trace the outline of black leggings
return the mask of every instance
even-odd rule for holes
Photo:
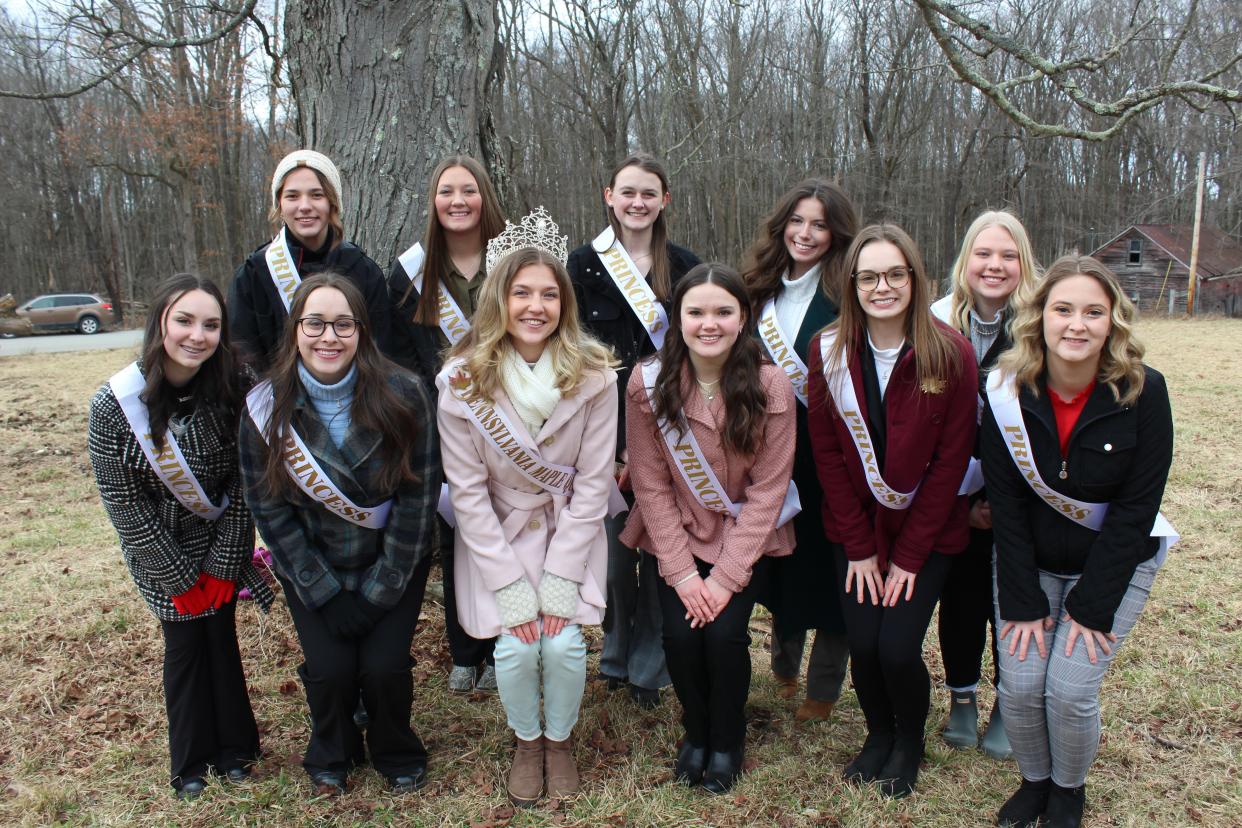
[[[853,684],[870,733],[894,733],[900,737],[922,740],[930,703],[930,680],[922,655],[922,644],[948,571],[951,557],[933,551],[916,577],[914,595],[909,602],[902,596],[895,607],[874,606],[864,589],[864,603],[857,603],[857,584],[851,593],[841,593],[842,608],[846,623]],[[846,582],[847,560],[840,544],[832,544],[842,588]]]
[[[718,618],[704,627],[691,629],[685,607],[676,591],[663,580],[659,580],[659,596],[663,619],[663,639],[668,670],[677,696],[683,708],[682,720],[687,740],[693,744],[722,752],[740,748],[744,743],[746,726],[744,710],[751,678],[748,624],[756,599],[765,590],[769,559],[761,557],[754,565],[750,582],[740,593],[735,594]],[[696,559],[699,574],[706,579],[713,566]]]
[[[941,595],[938,625],[940,645],[945,671],[946,685],[951,688],[962,688],[976,685],[981,679],[982,655],[988,639],[988,625],[992,625],[991,646],[993,661],[993,685],[999,681],[995,617],[993,608],[992,563],[993,533],[989,530],[972,529],[969,546],[961,554],[952,556],[948,575]]]

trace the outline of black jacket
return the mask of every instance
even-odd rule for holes
[[[598,255],[589,243],[576,249],[569,255],[567,268],[575,293],[581,322],[587,331],[613,349],[621,364],[618,370],[617,388],[626,388],[632,368],[642,358],[655,350],[646,331],[609,275]],[[694,253],[670,242],[667,246],[670,268],[671,283],[674,284],[700,261]],[[618,459],[625,447],[625,394],[619,394],[618,398],[620,414],[618,432],[617,453]],[[664,302],[665,311],[669,311],[669,303]]]
[[[259,375],[267,370],[278,348],[287,312],[269,273],[265,257],[270,241],[252,252],[236,272],[228,296],[229,332],[236,354]],[[366,303],[372,336],[378,347],[386,355],[392,354],[391,329],[392,308],[382,270],[358,247],[347,240],[331,248],[331,236],[320,250],[311,251],[302,246],[292,233],[287,233],[287,241],[294,264],[302,278],[330,268],[342,271],[362,292]]]
[[[1062,457],[1054,416],[1044,379],[1037,397],[1024,387],[1018,397],[1030,442],[1029,450],[1045,483],[1062,494],[1083,501],[1111,504],[1101,531],[1093,531],[1060,514],[1037,497],[1017,467],[1000,432],[990,404],[985,410],[982,426],[982,459],[995,536],[1000,617],[1007,621],[1029,621],[1047,617],[1050,608],[1039,583],[1038,570],[1082,576],[1066,598],[1065,609],[1079,623],[1090,629],[1111,631],[1114,616],[1138,565],[1155,555],[1159,543],[1149,535],[1159,509],[1172,458],[1173,426],[1167,388],[1162,374],[1147,366],[1143,391],[1134,406],[1119,406],[1108,386],[1097,383],[1071,434],[1066,457]],[[1067,478],[1059,479],[1064,460]]]

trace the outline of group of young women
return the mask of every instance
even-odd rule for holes
[[[986,212],[969,227],[952,274],[952,293],[933,304],[933,283],[913,240],[895,224],[861,226],[848,197],[832,182],[812,178],[789,190],[764,221],[741,274],[671,243],[664,213],[672,194],[662,165],[641,153],[620,163],[604,192],[609,226],[573,253],[542,207],[515,225],[505,221],[484,169],[469,157],[450,157],[434,171],[425,236],[401,255],[388,276],[342,236],[340,172],[324,155],[303,149],[281,160],[272,181],[273,238],[237,271],[227,306],[213,284],[186,274],[169,279],[152,303],[141,358],[107,382],[91,402],[90,451],[101,493],[134,578],[163,628],[172,784],[182,798],[201,794],[210,770],[241,783],[261,752],[234,633],[235,596],[245,586],[266,610],[273,596],[250,562],[254,525],[267,543],[304,653],[300,670],[313,725],[303,764],[319,794],[345,792],[349,770],[367,760],[400,793],[425,783],[428,753],[412,727],[412,641],[435,546],[443,553],[453,690],[498,689],[516,744],[506,789],[518,805],[579,790],[572,738],[588,671],[583,624],[605,625],[599,676],[650,706],[670,679],[683,711],[675,778],[719,794],[742,774],[750,676],[749,620],[756,601],[773,610],[772,669],[782,697],[796,696],[807,631],[815,631],[799,721],[829,718],[849,667],[867,734],[843,776],[899,798],[916,787],[932,690],[922,644],[937,602],[951,713],[942,738],[960,748],[978,745],[976,691],[990,622],[999,696],[981,741],[992,757],[1016,755],[1023,782],[997,815],[1002,826],[1079,825],[1087,773],[1099,744],[1099,683],[1141,610],[1173,533],[1157,512],[1172,456],[1168,392],[1132,334],[1134,309],[1111,272],[1090,258],[1062,257],[1040,279],[1025,230],[1010,213]]]

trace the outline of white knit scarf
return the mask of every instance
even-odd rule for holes
[[[500,363],[501,381],[505,391],[532,438],[536,438],[542,427],[561,399],[561,393],[556,384],[556,377],[549,347],[545,348],[538,361],[532,366],[528,365],[514,348],[508,348]]]

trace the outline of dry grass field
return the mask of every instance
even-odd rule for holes
[[[503,779],[510,743],[498,699],[453,697],[445,689],[448,660],[439,605],[428,601],[416,641],[418,663],[415,720],[432,753],[430,784],[419,794],[393,799],[372,770],[355,773],[350,794],[336,801],[311,801],[299,761],[308,731],[295,636],[282,602],[266,617],[245,605],[237,618],[254,707],[263,730],[265,755],[253,783],[240,789],[213,785],[197,803],[178,803],[169,790],[160,678],[161,636],[123,569],[114,533],[98,502],[86,453],[86,409],[93,390],[133,355],[108,352],[0,358],[0,825],[469,825],[968,826],[993,824],[995,810],[1018,781],[1016,767],[947,748],[933,735],[945,715],[945,698],[938,692],[918,793],[902,803],[841,784],[840,769],[860,743],[862,718],[849,690],[831,723],[795,725],[794,702],[779,700],[767,672],[765,619],[755,615],[754,671],[749,712],[748,774],[730,795],[716,799],[669,783],[679,708],[670,690],[656,712],[639,712],[623,694],[608,696],[596,681],[589,684],[578,734],[584,791],[574,799],[515,814],[505,801]],[[1164,508],[1184,537],[1159,577],[1150,604],[1105,683],[1103,748],[1088,785],[1088,826],[1242,826],[1242,325],[1237,320],[1147,321],[1139,325],[1152,363],[1170,379],[1177,429],[1176,458]],[[934,623],[926,647],[934,675],[940,672]]]

